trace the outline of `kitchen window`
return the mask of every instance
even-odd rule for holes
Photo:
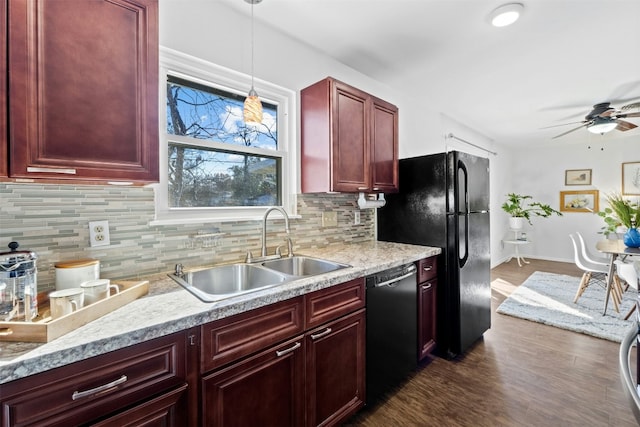
[[[296,187],[294,120],[289,111],[294,110],[295,94],[289,90],[256,80],[255,86],[263,104],[264,120],[260,125],[253,126],[244,124],[242,116],[243,102],[251,84],[250,77],[172,50],[161,48],[160,129],[161,141],[160,154],[160,183],[156,185],[156,223],[173,223],[260,219],[269,206],[282,206],[291,214],[295,214],[295,199],[292,194]]]

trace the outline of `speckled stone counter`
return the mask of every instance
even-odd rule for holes
[[[322,258],[351,265],[351,267],[325,274],[292,281],[275,287],[212,303],[204,303],[176,283],[164,273],[143,279],[151,281],[149,294],[94,321],[48,343],[0,342],[0,384],[115,350],[270,304],[345,282],[352,279],[369,275],[396,266],[439,254],[440,248],[380,242],[370,242],[365,244],[333,245],[320,249],[306,250],[296,254]]]

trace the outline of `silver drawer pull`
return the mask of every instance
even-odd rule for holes
[[[325,336],[331,333],[332,332],[332,328],[328,328],[322,332],[316,334],[312,334],[311,337],[312,340],[316,340],[317,339]]]
[[[368,187],[357,187],[357,189],[361,191],[363,190],[367,190],[370,188]]]
[[[423,267],[423,270],[426,271],[431,271],[433,268],[433,266],[431,265],[427,267]]]
[[[427,290],[431,288],[433,286],[431,285],[433,284],[429,283],[425,285],[422,285],[422,290]]]
[[[120,378],[114,381],[92,389],[84,391],[75,391],[72,395],[72,400],[76,400],[87,397],[95,395],[109,390],[118,386],[126,382],[128,378],[126,375],[122,375]]]
[[[294,351],[295,350],[301,346],[300,342],[296,342],[293,346],[287,349],[279,351],[276,351],[276,355],[279,357],[280,357]]]
[[[71,174],[75,175],[76,173],[76,169],[68,168],[57,168],[37,167],[27,167],[27,172],[53,173],[67,174]]]

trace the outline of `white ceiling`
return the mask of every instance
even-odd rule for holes
[[[254,7],[254,18],[308,44],[349,66],[401,92],[414,92],[428,103],[430,110],[442,113],[497,142],[518,146],[549,142],[551,137],[573,128],[569,126],[540,130],[544,126],[581,121],[595,103],[610,102],[618,108],[633,101],[640,101],[640,0],[519,0],[525,7],[522,18],[511,27],[495,28],[488,24],[487,17],[494,8],[511,1],[487,0],[266,0]],[[640,118],[627,119],[639,127],[626,132],[613,131],[603,136],[589,134],[585,128],[553,141],[564,144],[605,139],[640,138],[640,122]],[[250,14],[250,6],[244,0],[221,0],[241,13]]]

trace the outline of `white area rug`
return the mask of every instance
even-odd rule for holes
[[[622,320],[635,302],[637,294],[633,288],[629,289],[623,296],[619,314],[614,309],[610,299],[606,316],[602,315],[605,293],[605,289],[593,282],[574,305],[573,300],[580,281],[578,277],[536,271],[520,286],[498,307],[497,312],[609,340],[621,342],[635,318],[636,312],[627,321]]]

